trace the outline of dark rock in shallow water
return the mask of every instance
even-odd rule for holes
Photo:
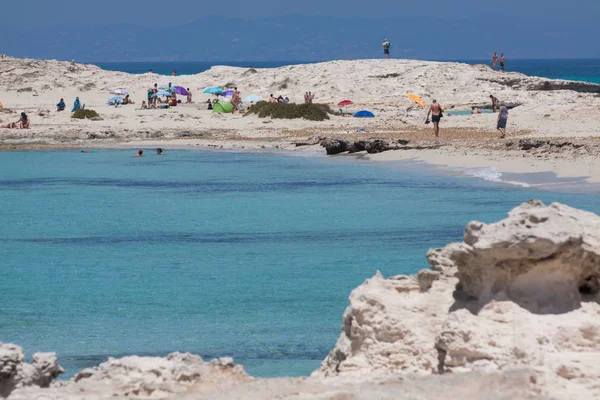
[[[389,141],[381,139],[376,139],[360,140],[352,142],[339,139],[323,139],[321,142],[321,146],[325,147],[328,155],[335,155],[343,152],[354,153],[364,151],[370,154],[375,154],[390,150],[397,150],[408,144],[410,141],[401,139],[391,143]]]
[[[337,139],[326,139],[321,142],[321,146],[325,147],[327,155],[333,155],[348,151],[350,145],[348,141]]]

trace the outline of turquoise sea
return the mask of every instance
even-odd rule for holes
[[[0,152],[0,253],[3,257],[0,275],[0,341],[21,344],[29,354],[35,351],[56,351],[68,377],[80,369],[100,363],[109,356],[138,355],[163,355],[173,351],[190,351],[207,357],[234,356],[253,376],[304,376],[316,368],[337,340],[349,292],[380,269],[385,275],[412,274],[427,266],[424,255],[429,248],[460,240],[464,226],[473,219],[491,222],[502,218],[512,207],[531,198],[562,202],[600,213],[598,195],[538,191],[439,172],[422,164],[375,164],[343,158],[305,157],[266,154],[169,151],[163,156],[131,157],[132,151],[102,150],[90,154],[74,151]]]

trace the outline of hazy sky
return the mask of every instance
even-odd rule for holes
[[[600,16],[600,0],[501,0],[497,1],[475,0],[381,0],[375,1],[351,0],[230,0],[221,2],[202,0],[103,0],[98,2],[76,1],[21,0],[3,2],[3,15],[13,15],[12,22],[20,25],[29,24],[38,26],[71,23],[108,24],[117,23],[127,23],[144,25],[153,24],[163,24],[167,25],[190,22],[207,15],[215,15],[254,18],[262,16],[273,16],[291,14],[334,16],[407,17],[470,18],[498,18],[498,29],[510,29],[510,16],[533,16],[543,30],[543,19],[570,18],[575,19],[579,14]],[[5,17],[3,23],[12,20]],[[15,17],[26,14],[26,18]],[[424,29],[428,28],[425,19]]]
[[[381,56],[380,42],[384,36],[392,39],[394,56],[432,59],[487,58],[492,50],[504,51],[513,58],[571,58],[600,57],[600,47],[597,43],[600,32],[600,0],[337,0],[227,0],[219,2],[206,0],[103,0],[93,3],[88,1],[6,0],[1,7],[5,17],[0,25],[0,53],[23,57],[70,59],[74,58],[95,61],[168,59],[177,60],[320,60],[336,58],[368,58]],[[172,26],[168,33],[163,29]]]

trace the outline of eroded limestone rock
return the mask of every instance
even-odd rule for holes
[[[386,280],[379,273],[352,292],[349,306],[345,313],[342,333],[337,343],[314,376],[336,376],[389,373],[453,373],[505,371],[526,367],[535,367],[542,385],[549,393],[562,393],[558,398],[572,398],[570,393],[587,398],[600,397],[600,387],[594,383],[600,371],[590,360],[600,358],[600,216],[560,204],[544,205],[538,201],[531,201],[514,208],[504,220],[491,224],[471,221],[464,230],[464,243],[452,243],[441,249],[431,249],[427,255],[432,271],[422,271],[415,277],[393,277]]]
[[[0,397],[6,397],[15,389],[31,386],[44,387],[48,387],[63,370],[58,364],[55,353],[35,353],[32,357],[32,364],[26,363],[24,353],[22,348],[13,344],[4,344],[0,342]]]
[[[80,394],[85,394],[85,398],[132,398],[136,399],[151,398],[174,398],[194,389],[243,382],[253,379],[246,374],[241,365],[234,364],[232,358],[220,358],[205,362],[200,356],[187,353],[173,353],[165,357],[145,357],[131,356],[118,359],[111,358],[97,367],[85,369],[77,374],[72,380],[48,391],[43,392],[33,389],[16,390],[11,396],[10,400],[21,400],[28,399],[35,394],[42,393],[55,398],[78,398]]]

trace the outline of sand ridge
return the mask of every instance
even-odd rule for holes
[[[171,77],[149,73],[136,75],[103,70],[93,65],[0,56],[0,100],[4,105],[0,117],[0,125],[16,121],[21,110],[31,116],[32,130],[0,130],[0,149],[8,149],[45,143],[52,146],[111,146],[129,143],[161,142],[164,147],[184,143],[190,147],[303,149],[294,143],[314,141],[320,137],[389,137],[440,143],[442,148],[436,151],[417,152],[412,155],[440,165],[485,166],[498,164],[515,165],[520,172],[542,169],[570,175],[555,159],[580,166],[593,164],[598,154],[593,138],[600,136],[595,116],[600,110],[600,85],[529,77],[519,73],[498,73],[484,65],[408,60],[362,60],[340,61],[260,69],[216,66],[200,74]],[[212,114],[203,103],[213,97],[202,93],[207,86],[238,86],[242,97],[253,94],[267,98],[270,94],[288,96],[292,102],[302,102],[305,91],[316,93],[315,102],[327,103],[336,109],[339,101],[349,99],[356,103],[344,111],[370,110],[377,116],[371,120],[333,116],[327,121],[261,119],[255,116]],[[508,139],[518,137],[553,138],[590,141],[584,150],[545,153],[506,151],[496,137],[494,114],[454,116],[452,110],[489,106],[490,93],[507,103],[520,105],[509,112]],[[181,105],[165,110],[140,110],[139,106],[155,83],[161,86],[169,83],[191,89],[195,103]],[[407,97],[407,93],[419,94],[427,103],[436,98],[446,109],[440,140],[434,138],[429,127],[424,125],[426,112]],[[99,111],[102,121],[72,120],[69,111],[76,96],[89,108]],[[105,104],[111,96],[109,90],[126,87],[136,104],[116,108]],[[373,159],[405,159],[408,153],[393,151]],[[55,105],[61,97],[66,100],[67,112],[55,112]],[[585,175],[600,179],[597,168],[584,168]],[[499,144],[486,144],[495,139]]]

